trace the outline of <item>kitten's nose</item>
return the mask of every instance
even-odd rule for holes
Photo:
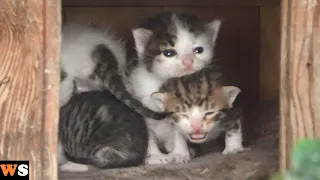
[[[193,59],[188,57],[189,58],[185,58],[182,60],[182,64],[183,64],[185,69],[188,70],[192,69],[193,65],[193,61],[194,63]]]
[[[193,123],[192,122],[191,127],[195,134],[196,133],[200,133],[202,126],[202,124],[200,123]]]

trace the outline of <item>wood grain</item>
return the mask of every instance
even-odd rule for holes
[[[262,102],[273,100],[279,98],[280,67],[280,8],[275,7],[261,7],[260,10],[260,54],[259,77],[260,81],[259,88],[260,88],[259,93],[259,101]]]
[[[156,0],[113,0],[89,0],[64,0],[62,1],[64,6],[132,6],[130,7],[135,6],[135,7],[140,6],[179,6],[177,7],[186,6],[198,7],[219,6],[269,6],[275,7],[280,6],[280,0],[240,0],[242,1],[236,0],[200,0],[196,1],[192,0],[164,0],[160,1]]]
[[[0,81],[7,77],[7,82],[0,85],[0,116],[3,120],[0,124],[0,160],[30,160],[29,174],[31,180],[41,180],[39,179],[53,180],[57,180],[56,157],[56,151],[58,112],[57,96],[59,80],[59,69],[58,62],[60,14],[58,1],[50,0],[34,0],[22,1],[2,0],[0,6]]]
[[[313,0],[309,1],[299,0],[282,0],[281,51],[281,84],[280,88],[281,118],[281,131],[280,146],[281,170],[283,171],[290,167],[290,161],[292,149],[295,144],[299,139],[307,137],[311,138],[320,136],[320,98],[319,94],[320,90],[320,6],[320,0]]]

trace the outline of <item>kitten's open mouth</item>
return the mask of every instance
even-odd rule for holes
[[[205,133],[201,133],[197,134],[190,134],[189,137],[192,141],[200,141],[205,139],[207,134]]]

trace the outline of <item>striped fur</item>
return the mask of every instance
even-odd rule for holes
[[[240,92],[240,89],[234,86],[227,86],[224,78],[221,73],[215,72],[209,69],[203,69],[203,70],[191,75],[178,78],[171,79],[162,86],[159,92],[155,93],[152,95],[158,102],[165,112],[169,113],[171,118],[184,134],[191,142],[199,143],[205,141],[207,137],[199,138],[191,138],[196,134],[206,135],[214,128],[223,124],[224,127],[230,126],[231,123],[235,125],[235,121],[239,118],[241,114],[237,108],[237,111],[233,110],[233,103]],[[199,130],[194,130],[196,126]],[[237,116],[233,115],[237,114]]]
[[[146,124],[143,117],[123,104],[107,91],[90,91],[73,95],[69,102],[61,108],[60,112],[59,135],[59,139],[62,151],[69,160],[76,163],[93,165],[100,168],[112,168],[134,166],[141,164],[144,160],[147,149],[148,136]]]

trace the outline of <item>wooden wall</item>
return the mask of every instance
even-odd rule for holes
[[[57,180],[57,159],[56,152],[57,148],[58,120],[58,104],[60,72],[59,66],[61,13],[60,9],[61,3],[55,0],[34,0],[22,1],[2,0],[0,4],[0,103],[0,115],[1,119],[0,128],[0,160],[29,160],[29,180]]]

